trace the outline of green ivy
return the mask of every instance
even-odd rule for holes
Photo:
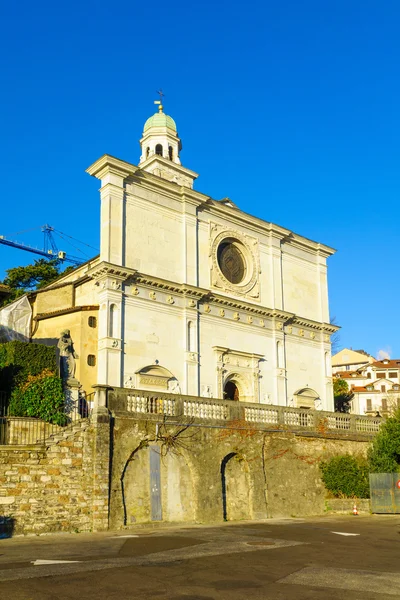
[[[57,374],[56,348],[38,344],[15,341],[0,344],[0,390],[4,391],[10,395],[16,388],[24,384],[27,380],[29,375],[38,375],[47,369]]]
[[[67,417],[64,413],[64,405],[65,401],[61,379],[57,376],[51,375],[38,378],[30,383],[14,390],[11,396],[10,407],[10,414],[14,416],[24,416],[40,418],[48,422],[60,425],[65,425],[67,421]]]
[[[371,472],[378,473],[388,473],[400,471],[400,410],[397,410],[393,416],[386,419],[382,424],[379,432],[374,439],[368,453]]]
[[[368,461],[361,457],[357,457],[348,454],[334,457],[328,461],[321,463],[320,467],[322,475],[322,479],[327,489],[334,497],[347,498],[369,498],[369,468]]]

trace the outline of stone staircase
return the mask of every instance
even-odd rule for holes
[[[61,441],[66,440],[72,435],[79,432],[84,431],[90,424],[90,418],[84,418],[73,422],[68,425],[64,427],[60,427],[58,431],[50,435],[45,439],[44,444],[48,446],[55,444]]]

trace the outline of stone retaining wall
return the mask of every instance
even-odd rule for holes
[[[108,471],[109,449],[109,423],[98,424],[83,420],[72,427],[49,438],[44,446],[0,446],[0,518],[8,517],[8,523],[12,521],[15,533],[36,533],[66,531],[93,531],[106,529],[108,525]],[[95,440],[101,441],[101,450]]]
[[[359,514],[370,514],[371,512],[369,499],[356,499],[358,500],[349,499],[331,498],[326,500],[326,510],[332,512],[342,514],[349,514],[353,513],[354,504],[356,504],[357,508]]]

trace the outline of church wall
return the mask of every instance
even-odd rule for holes
[[[323,347],[320,342],[311,342],[310,340],[300,339],[294,334],[286,336],[285,344],[286,354],[287,384],[287,391],[289,403],[297,391],[303,388],[308,387],[316,391],[322,401],[322,410],[333,411],[333,399],[331,383],[331,378],[325,374],[325,353],[329,349]]]
[[[321,322],[323,322],[325,316],[322,312],[318,266],[292,254],[285,252],[283,254],[283,279],[284,301],[284,309],[305,318]]]
[[[75,288],[74,297],[74,305],[77,306],[94,305],[98,304],[98,296],[97,289],[94,282],[91,280],[85,282],[81,284],[77,284]]]
[[[68,284],[60,287],[56,287],[48,290],[37,293],[33,306],[33,316],[43,313],[51,312],[51,311],[64,309],[72,307],[74,302],[74,288],[72,284]]]
[[[184,362],[185,342],[183,313],[178,307],[162,306],[158,303],[145,300],[141,301],[135,301],[127,298],[125,306],[125,329],[124,340],[125,344],[124,367],[124,383],[131,377],[133,382],[136,382],[135,372],[147,366],[154,365],[157,359],[160,365],[170,371],[178,381],[182,392],[186,390],[185,385]]]
[[[181,208],[175,200],[142,190],[137,186],[132,185],[127,187],[131,191],[126,202],[126,224],[124,232],[125,240],[125,264],[130,268],[137,269],[142,273],[151,275],[172,281],[179,282],[184,281],[183,264],[184,242]],[[133,190],[135,195],[131,195]]]
[[[89,327],[88,320],[91,315],[98,320],[98,310],[92,310],[90,311],[80,311],[53,316],[49,318],[38,321],[38,325],[32,339],[35,343],[42,343],[48,345],[56,346],[58,342],[61,332],[66,329],[70,330],[75,350],[79,357],[76,361],[76,378],[81,384],[84,391],[89,394],[93,392],[92,386],[97,383],[97,370],[96,366],[89,366],[87,360],[88,355],[91,354],[97,357],[97,345],[98,327],[93,328]]]
[[[242,380],[251,397],[246,400],[252,402],[279,403],[276,397],[274,380],[276,368],[275,353],[275,343],[271,332],[265,328],[232,322],[232,320],[226,321],[217,317],[202,315],[200,319],[200,383],[201,393],[205,386],[210,387],[214,397],[223,397],[219,392],[217,381],[217,354],[213,347],[218,346],[225,347],[232,351],[260,354],[265,358],[259,364],[260,373],[258,398],[254,396],[253,368],[244,366],[242,360],[238,368],[235,355],[231,356],[231,363],[225,366],[224,382],[234,374],[238,374],[238,379]],[[213,307],[214,312],[218,310]]]

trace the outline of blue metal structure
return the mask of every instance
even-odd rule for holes
[[[58,250],[58,248],[53,236],[54,228],[47,224],[40,227],[44,235],[44,248],[42,249],[36,248],[29,245],[14,241],[11,240],[0,234],[0,244],[1,244],[23,250],[42,256],[49,259],[57,259],[62,262],[66,262],[77,266],[83,263],[87,259],[83,259],[73,256],[67,255],[66,252]]]

